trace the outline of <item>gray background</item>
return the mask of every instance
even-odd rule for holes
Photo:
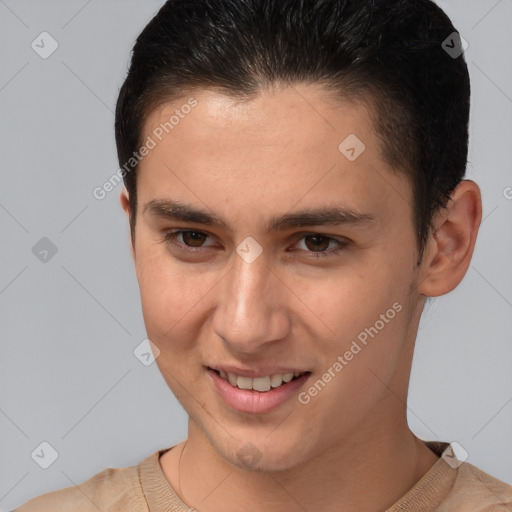
[[[1,240],[0,261],[0,509],[10,510],[36,495],[82,482],[105,468],[134,465],[154,451],[176,444],[186,437],[186,416],[166,385],[155,364],[144,366],[132,353],[145,337],[138,288],[129,249],[129,228],[119,204],[120,185],[101,202],[91,194],[117,170],[113,128],[115,103],[136,36],[162,4],[163,0],[74,0],[58,1],[0,0],[0,116],[1,150],[0,220]],[[413,369],[408,413],[412,430],[425,439],[457,441],[469,452],[468,461],[512,484],[512,282],[510,265],[512,253],[512,75],[510,67],[512,0],[455,0],[439,2],[469,45],[466,54],[472,80],[471,141],[467,176],[477,181],[482,189],[484,216],[471,267],[457,290],[436,300],[427,308],[420,326]],[[30,45],[42,31],[48,31],[60,46],[48,59],[41,58]],[[42,469],[30,455],[45,440],[58,452],[58,459],[47,469]],[[31,250],[45,236],[58,248],[42,262]]]

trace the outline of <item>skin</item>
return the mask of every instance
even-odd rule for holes
[[[187,440],[161,456],[159,465],[183,502],[201,512],[246,510],[272,512],[315,510],[333,511],[383,511],[402,497],[439,459],[409,430],[406,418],[406,401],[414,343],[425,298],[447,294],[459,284],[469,267],[481,218],[480,188],[472,181],[464,180],[456,187],[446,208],[437,214],[421,265],[416,265],[418,255],[412,216],[412,189],[405,175],[390,168],[382,158],[380,140],[363,105],[330,98],[318,86],[299,84],[265,91],[250,101],[236,101],[213,90],[201,89],[193,93],[199,104],[139,163],[135,242],[132,249],[148,336],[161,352],[156,361],[163,376],[190,417]],[[239,413],[228,407],[213,388],[205,367],[223,363],[243,367],[279,363],[312,371],[306,389],[344,354],[358,334],[374,324],[397,301],[403,309],[305,406],[294,397],[266,414]],[[377,217],[371,225],[310,226],[294,228],[282,233],[267,233],[263,227],[271,216],[328,205],[350,207]],[[142,210],[148,200],[173,198],[222,217],[231,230],[156,217]],[[194,255],[164,242],[165,231],[188,228],[207,235],[197,241],[185,236],[174,240],[200,249]],[[145,126],[146,136],[185,102],[187,98],[164,105],[149,116]],[[356,134],[367,148],[355,161],[349,161],[337,148],[349,134]],[[250,235],[264,250],[252,263],[246,263],[235,250]],[[259,461],[244,466],[236,454],[248,441],[258,449]],[[336,241],[310,239],[315,233],[349,242],[338,254],[314,259],[315,252],[328,252],[337,246]],[[128,218],[131,212],[125,189],[120,202]]]

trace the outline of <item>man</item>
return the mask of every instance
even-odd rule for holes
[[[463,54],[446,51],[462,45],[449,18],[430,0],[169,0],[138,37],[127,79],[121,89],[116,112],[116,141],[125,187],[120,199],[130,224],[133,254],[147,332],[162,375],[189,415],[188,439],[178,445],[155,452],[135,467],[105,470],[81,485],[34,498],[18,510],[198,511],[202,512],[365,511],[512,511],[512,487],[457,459],[455,447],[441,442],[423,442],[409,430],[406,415],[407,388],[418,325],[426,299],[451,292],[462,280],[470,263],[482,214],[479,186],[464,177],[468,147],[469,77]]]

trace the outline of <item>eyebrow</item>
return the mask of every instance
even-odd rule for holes
[[[366,225],[374,223],[377,219],[373,214],[360,212],[350,208],[334,207],[325,207],[316,209],[308,209],[269,218],[266,228],[266,232],[277,232],[299,227],[313,226]],[[144,204],[143,214],[147,211],[152,215],[157,217],[185,222],[192,222],[215,227],[220,227],[227,230],[232,231],[226,222],[219,216],[177,201],[168,199],[153,199]]]

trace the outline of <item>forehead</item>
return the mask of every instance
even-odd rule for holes
[[[149,115],[144,126],[144,136],[149,136],[154,132],[170,142],[189,142],[198,146],[204,151],[212,148],[214,140],[235,150],[246,151],[253,147],[274,147],[291,145],[295,150],[317,150],[329,147],[336,150],[342,139],[351,132],[364,139],[368,149],[376,148],[380,141],[374,130],[366,104],[347,99],[336,99],[324,89],[317,85],[296,85],[263,90],[250,99],[241,99],[226,95],[212,89],[199,89],[186,96],[164,104]],[[294,156],[288,151],[288,157]]]
[[[381,156],[380,139],[374,129],[370,113],[364,104],[346,100],[335,100],[319,87],[295,85],[278,90],[263,91],[251,100],[239,100],[208,89],[197,90],[189,95],[166,104],[150,113],[144,128],[144,140],[153,139],[155,146],[139,165],[138,183],[146,199],[173,197],[198,204],[198,199],[213,210],[219,211],[230,205],[233,213],[254,206],[261,210],[256,214],[262,217],[263,210],[289,210],[300,202],[303,207],[340,203],[357,211],[369,210],[362,203],[373,205],[375,211],[389,205],[394,199],[407,202],[409,193],[407,182],[385,163]]]

